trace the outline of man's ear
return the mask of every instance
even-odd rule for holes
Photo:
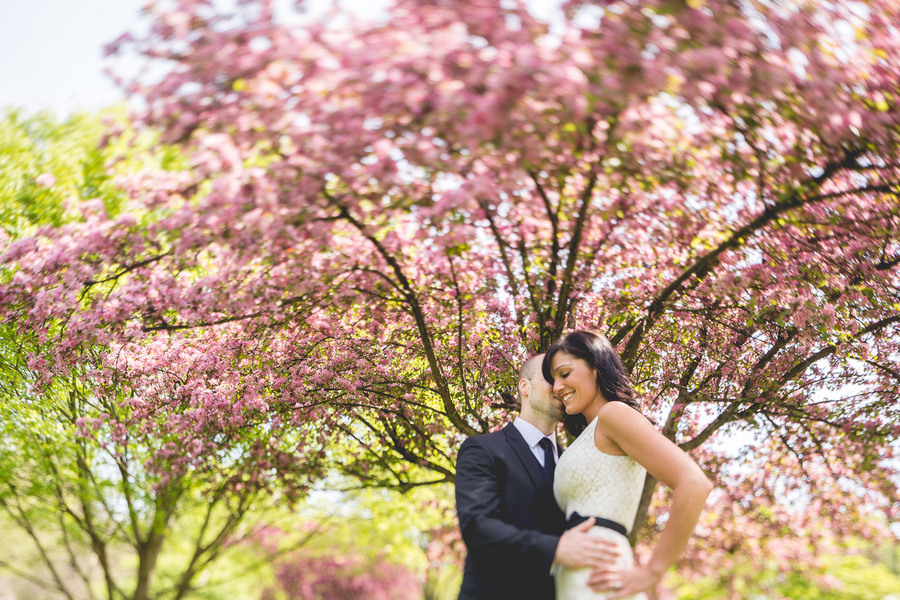
[[[524,378],[519,380],[518,385],[518,389],[520,393],[523,397],[527,397],[530,391],[530,381]]]

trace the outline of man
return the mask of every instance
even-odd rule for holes
[[[593,518],[565,532],[565,517],[554,501],[552,489],[553,470],[558,455],[555,436],[556,426],[564,415],[564,408],[541,373],[542,354],[525,361],[519,372],[518,393],[521,409],[517,419],[500,431],[468,438],[458,452],[456,483],[456,503],[461,532],[468,551],[459,600],[552,600],[555,596],[551,569],[554,562],[570,567],[594,567],[591,581],[606,579],[621,553],[613,543],[590,536],[587,532],[595,522]]]

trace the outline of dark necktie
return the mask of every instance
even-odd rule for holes
[[[543,449],[544,455],[544,464],[543,469],[548,478],[552,480],[555,467],[555,453],[553,445],[549,439],[545,437],[540,440],[538,445]]]

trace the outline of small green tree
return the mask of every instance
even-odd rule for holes
[[[302,430],[267,416],[263,406],[198,426],[205,443],[159,423],[178,421],[190,429],[198,412],[188,406],[168,407],[202,393],[229,403],[236,397],[252,396],[241,380],[262,367],[253,345],[222,331],[135,346],[128,354],[100,339],[83,349],[79,361],[63,365],[56,359],[61,345],[60,328],[77,321],[69,315],[24,332],[7,323],[0,326],[0,511],[30,541],[47,575],[47,587],[69,600],[103,598],[110,600],[182,599],[195,592],[201,574],[220,558],[248,515],[265,507],[298,499],[319,474],[316,449]],[[61,124],[44,114],[29,118],[14,110],[0,120],[0,207],[0,226],[9,238],[20,238],[41,227],[90,217],[90,211],[117,212],[122,198],[114,179],[139,170],[145,162],[177,168],[178,153],[168,148],[149,150],[155,140],[119,126],[119,134],[107,140],[103,132],[116,129],[117,115],[76,116]],[[145,368],[143,359],[169,355],[170,366]],[[222,381],[209,369],[210,361],[234,374],[233,380]],[[206,371],[203,386],[185,383]],[[157,402],[152,409],[141,403],[151,396]],[[175,551],[181,557],[174,565],[167,553]],[[217,353],[211,343],[214,337],[222,342]],[[82,215],[82,199],[93,199]],[[15,271],[4,271],[2,278],[15,278]],[[298,448],[314,448],[306,457]]]

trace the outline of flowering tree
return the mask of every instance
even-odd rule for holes
[[[267,371],[258,344],[224,328],[173,338],[125,341],[102,336],[75,349],[68,346],[68,330],[80,320],[70,309],[68,317],[25,328],[9,322],[0,323],[0,506],[5,522],[18,528],[33,547],[35,558],[45,577],[35,579],[33,565],[0,563],[69,600],[103,598],[111,600],[162,598],[177,600],[195,592],[198,576],[223,554],[227,542],[250,513],[274,500],[283,504],[299,497],[320,474],[317,439],[278,417],[262,418],[254,379]],[[28,118],[11,111],[0,122],[4,161],[0,173],[0,187],[7,195],[0,221],[7,235],[23,237],[41,227],[58,227],[76,217],[66,207],[66,196],[86,189],[102,195],[95,202],[114,211],[121,199],[107,162],[114,158],[126,170],[135,168],[131,161],[164,163],[166,152],[148,153],[148,145],[124,130],[113,145],[100,142],[105,127],[99,118],[77,116],[61,124],[45,116]],[[160,575],[160,567],[174,544],[184,561]],[[213,420],[202,416],[215,409]],[[118,120],[109,113],[110,127]]]
[[[723,507],[737,501],[758,529],[777,531],[785,524],[770,510],[761,518],[756,498],[774,506],[797,493],[814,497],[808,508],[839,532],[857,530],[863,511],[900,509],[889,461],[897,434],[900,211],[897,200],[900,37],[894,2],[771,2],[757,1],[565,2],[553,23],[537,18],[522,2],[397,0],[379,23],[360,22],[351,15],[284,25],[266,0],[242,2],[231,15],[202,0],[179,0],[157,13],[146,39],[121,38],[110,48],[132,47],[157,64],[161,80],[127,84],[147,108],[144,121],[192,154],[191,169],[149,171],[120,181],[133,198],[128,212],[114,216],[89,208],[83,221],[10,243],[4,255],[8,274],[0,296],[5,321],[24,329],[59,328],[55,360],[34,370],[69,368],[97,343],[130,349],[201,336],[254,346],[265,369],[248,373],[252,394],[192,396],[198,415],[191,429],[199,437],[224,414],[278,415],[337,444],[330,463],[370,484],[403,488],[453,479],[453,450],[463,436],[489,431],[513,408],[515,366],[572,327],[600,330],[617,345],[647,411],[666,434],[721,478]],[[722,469],[734,459],[717,435],[752,432],[759,445],[745,471]],[[716,536],[745,532],[741,518],[716,523]],[[236,378],[227,359],[210,366],[207,377]],[[645,523],[656,482],[648,477],[638,524]]]

